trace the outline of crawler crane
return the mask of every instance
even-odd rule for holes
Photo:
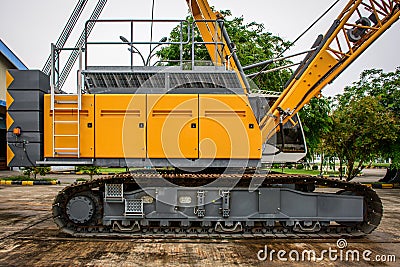
[[[383,211],[381,201],[373,190],[359,184],[308,176],[267,174],[259,170],[262,162],[272,162],[292,149],[294,153],[304,154],[306,148],[297,147],[285,142],[285,124],[289,128],[296,124],[302,136],[296,113],[344,70],[399,18],[400,0],[350,0],[324,35],[319,36],[281,94],[273,100],[269,110],[266,96],[252,92],[225,28],[223,18],[212,10],[206,0],[186,0],[196,22],[176,21],[181,25],[188,24],[188,40],[147,43],[153,45],[192,45],[192,59],[188,62],[180,58],[176,65],[132,66],[107,67],[88,64],[88,55],[94,45],[117,44],[113,42],[93,42],[85,35],[84,45],[75,49],[80,56],[79,85],[77,94],[63,94],[59,87],[58,76],[58,56],[62,48],[53,45],[51,77],[39,71],[7,71],[7,117],[9,166],[75,165],[112,166],[129,167],[135,171],[68,186],[56,196],[52,208],[54,220],[62,232],[75,236],[172,236],[176,237],[228,235],[233,236],[302,236],[362,235],[370,233],[379,225]],[[197,45],[205,45],[213,64],[208,66],[196,64],[194,52]],[[86,28],[109,23],[161,23],[166,21],[110,20],[91,19],[86,24]],[[135,45],[144,44],[131,38],[120,44],[134,49]],[[315,187],[322,186],[337,189],[336,193],[316,192]],[[195,42],[193,36],[195,26],[200,32],[204,42]],[[279,134],[284,134],[280,146],[271,141]]]

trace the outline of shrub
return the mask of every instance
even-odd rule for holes
[[[29,179],[32,173],[34,175],[34,179],[36,179],[38,173],[39,174],[43,176],[50,172],[51,168],[49,167],[26,167],[23,172],[24,175],[28,175],[27,176]]]
[[[317,165],[313,165],[312,168],[312,170],[318,170],[318,166]]]
[[[296,170],[297,169],[299,170],[304,169],[304,165],[302,164],[297,164],[296,166]]]
[[[77,171],[81,172],[90,176],[90,180],[92,180],[93,176],[99,174],[99,171],[100,167],[96,166],[79,166],[78,168],[77,166]]]
[[[272,163],[272,168],[277,169],[281,168],[280,167],[280,164],[276,163],[274,163],[273,165]]]

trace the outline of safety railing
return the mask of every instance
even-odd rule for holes
[[[186,66],[189,59],[193,69],[197,61],[196,55],[196,47],[201,45],[206,47],[215,66],[222,66],[226,63],[224,52],[224,47],[225,43],[223,39],[222,30],[224,26],[224,22],[220,20],[216,21],[206,20],[190,22],[186,20],[106,20],[88,20],[85,25],[85,28],[95,27],[100,27],[105,24],[121,24],[120,30],[129,28],[129,36],[125,37],[119,35],[108,38],[110,40],[91,40],[97,34],[93,34],[90,40],[86,36],[84,45],[85,55],[85,69],[90,66],[90,61],[93,46],[116,45],[128,45],[130,53],[130,67],[136,67],[134,57],[136,55],[140,56],[141,62],[143,66],[150,66],[155,65],[151,61],[156,55],[156,49],[162,46],[176,45],[179,46],[179,59],[173,59],[169,60],[161,59],[155,63],[168,63],[172,65]],[[143,28],[146,28],[146,24],[156,25],[161,23],[173,23],[178,25],[176,29],[178,36],[177,41],[170,41],[166,36],[158,41],[152,41],[140,40],[135,35],[139,32],[136,29],[139,24],[143,24]],[[215,33],[212,41],[198,41],[196,37],[198,36],[196,28],[201,23],[214,23]],[[150,49],[148,54],[144,55],[137,46],[142,46],[149,45]],[[190,57],[184,57],[183,52],[188,45],[190,46]],[[117,41],[112,41],[118,38],[121,39]],[[98,66],[97,62],[95,65]],[[212,56],[210,51],[212,51]]]

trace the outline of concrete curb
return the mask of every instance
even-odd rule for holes
[[[42,185],[56,185],[61,183],[57,180],[47,181],[23,181],[17,180],[19,181],[5,180],[0,180],[0,185],[21,185],[25,186]]]
[[[365,186],[375,189],[400,189],[400,184],[390,184],[372,183],[361,183]],[[329,187],[318,185],[317,188],[329,188]]]
[[[376,189],[398,189],[400,188],[400,184],[391,184],[375,183],[363,183],[363,185]]]

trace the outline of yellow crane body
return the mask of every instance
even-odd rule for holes
[[[77,111],[72,104],[66,105],[56,104],[54,112],[50,108],[50,95],[46,94],[44,98],[44,150],[44,157],[49,158],[56,157],[76,157],[72,148],[78,147],[78,137],[81,145],[80,158],[94,158],[181,159],[261,159],[261,134],[247,97],[243,95],[167,94],[82,94],[82,107],[80,114],[79,136],[74,136],[78,131],[78,126],[75,121]],[[73,100],[73,96],[56,96],[56,100],[63,101]],[[53,116],[55,120],[61,122],[55,124],[54,135],[52,126]],[[65,148],[61,150],[57,152],[57,148]],[[52,155],[55,147],[56,154]],[[56,109],[61,105],[63,109]]]

